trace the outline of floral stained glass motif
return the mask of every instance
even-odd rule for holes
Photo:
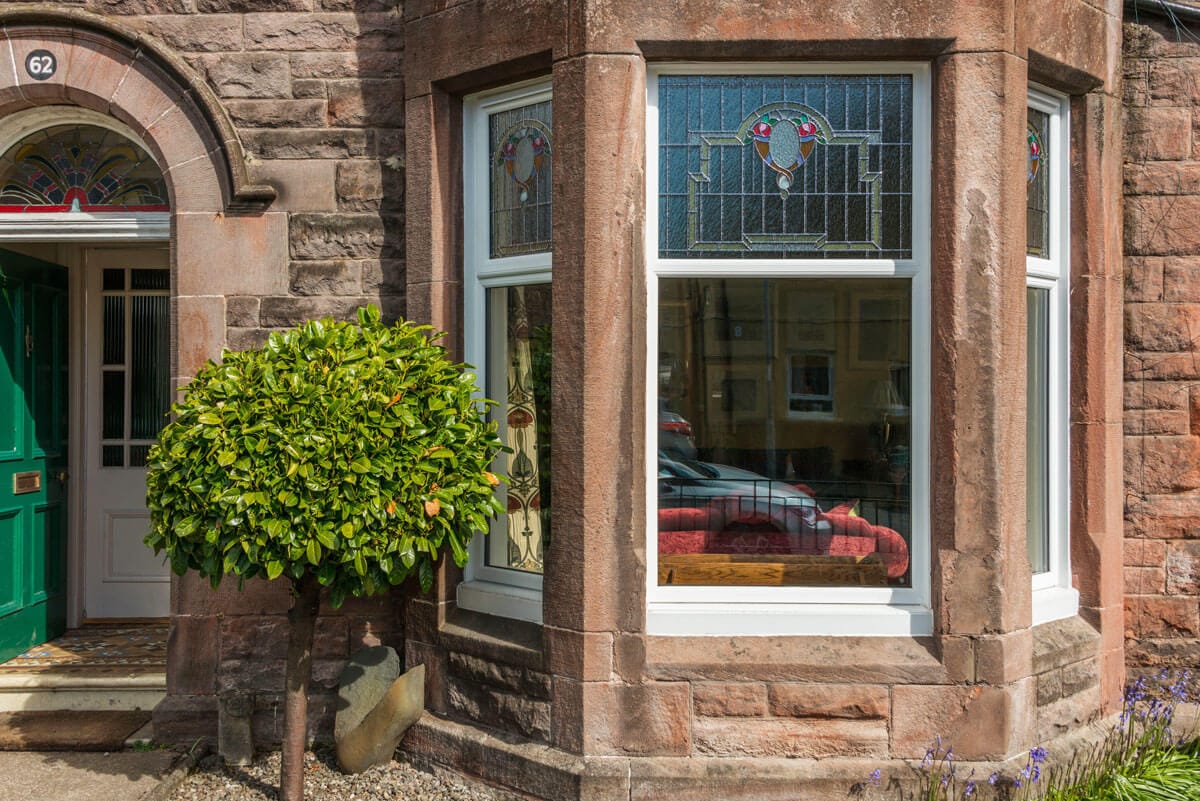
[[[1035,257],[1050,258],[1049,227],[1050,184],[1047,157],[1047,144],[1049,132],[1049,114],[1030,108],[1028,112],[1027,131],[1028,156],[1027,166],[1027,254]]]
[[[147,152],[119,134],[97,126],[81,125],[60,125],[41,130],[21,140],[0,157],[0,212],[161,212],[169,210],[166,187],[160,170]]]
[[[491,257],[497,258],[549,251],[551,246],[551,213],[552,103],[550,100],[489,115],[489,127],[491,162],[490,218],[491,222]]]
[[[665,258],[842,258],[903,259],[912,257],[913,78],[909,75],[663,75],[658,80],[659,140],[659,256]]]
[[[544,551],[550,528],[550,440],[551,426],[549,392],[551,371],[550,358],[550,284],[532,284],[491,290],[494,317],[502,317],[506,342],[503,348],[505,369],[493,377],[496,389],[504,388],[503,435],[511,451],[505,458],[508,481],[504,488],[506,515],[503,522],[506,533],[504,547],[490,550],[489,563],[495,566],[541,574],[544,566]]]

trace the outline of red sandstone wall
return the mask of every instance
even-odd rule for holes
[[[1124,557],[1127,654],[1131,669],[1200,662],[1200,43],[1159,20],[1143,19],[1143,24],[1125,25],[1125,352],[1124,395],[1126,527]]]

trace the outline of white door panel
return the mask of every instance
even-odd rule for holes
[[[169,571],[162,555],[157,557],[141,542],[150,527],[145,502],[145,459],[169,404],[169,326],[167,312],[169,289],[167,251],[160,249],[94,249],[85,250],[85,405],[84,616],[88,618],[164,617],[169,613]]]

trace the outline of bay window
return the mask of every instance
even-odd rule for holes
[[[648,630],[654,634],[929,634],[933,625],[929,609],[929,92],[927,67],[913,64],[789,65],[675,65],[649,70],[647,247],[649,304],[648,457],[656,469],[648,482],[647,549]]]

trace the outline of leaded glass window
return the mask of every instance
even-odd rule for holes
[[[0,158],[0,212],[161,212],[169,210],[167,189],[160,170],[149,154],[140,146],[119,134],[98,126],[71,124],[50,127],[31,134],[8,149]]]
[[[1049,206],[1050,194],[1049,168],[1047,162],[1047,147],[1049,143],[1049,114],[1031,107],[1028,111],[1027,135],[1027,255],[1043,258],[1050,258]]]
[[[913,255],[913,80],[911,74],[876,75],[662,75],[658,82],[659,136],[659,258],[840,258],[907,259]]]
[[[533,253],[549,252],[551,247],[552,193],[550,164],[552,156],[552,101],[545,101],[490,114],[488,120],[491,161],[490,221],[491,225],[491,257],[496,258]]]

